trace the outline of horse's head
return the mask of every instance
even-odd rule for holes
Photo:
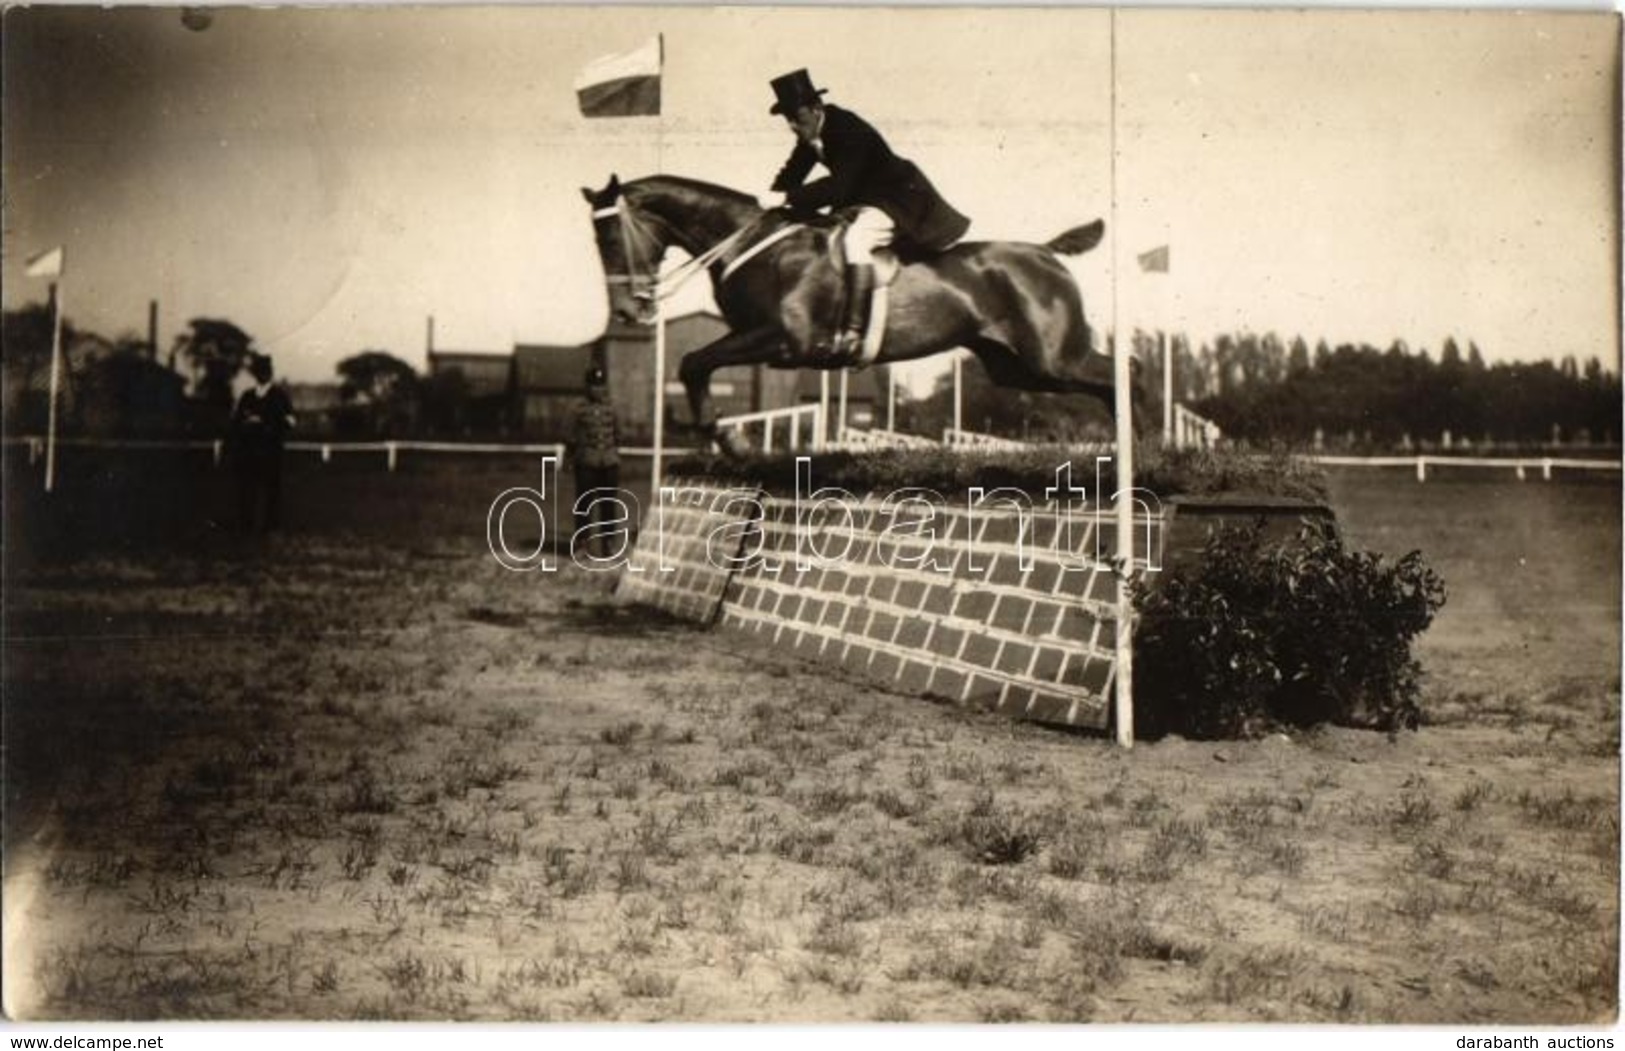
[[[624,322],[653,323],[657,312],[656,297],[660,262],[666,246],[657,232],[626,195],[618,177],[613,176],[603,190],[582,189],[583,195],[591,207],[596,241],[605,273],[612,317]]]

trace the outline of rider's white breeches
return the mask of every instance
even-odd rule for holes
[[[896,226],[893,221],[881,208],[862,207],[844,233],[843,243],[847,264],[852,265],[874,265],[873,253],[877,249],[888,247],[892,242]]]

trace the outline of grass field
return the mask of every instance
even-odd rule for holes
[[[1450,586],[1450,602],[1420,647],[1428,674],[1425,727],[1396,737],[1338,729],[1244,744],[1159,740],[1133,749],[846,684],[779,655],[609,604],[606,574],[513,575],[485,554],[484,510],[499,489],[526,482],[528,465],[317,469],[307,463],[289,478],[290,530],[259,545],[208,527],[225,495],[177,468],[162,500],[138,498],[136,482],[79,475],[80,502],[48,512],[9,491],[5,604],[6,1008],[26,1018],[441,1018],[558,1020],[1592,1022],[1614,1018],[1618,990],[1620,485],[1443,476],[1420,486],[1402,472],[1335,474],[1333,499],[1355,544],[1397,554],[1419,546]]]

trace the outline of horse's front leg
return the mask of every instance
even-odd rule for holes
[[[711,375],[718,369],[736,365],[746,365],[767,362],[773,358],[783,338],[782,331],[772,325],[725,335],[719,339],[684,356],[679,366],[679,376],[685,388],[695,428],[703,435],[717,441],[726,453],[734,453],[738,449],[729,446],[718,433],[710,402],[709,386]]]

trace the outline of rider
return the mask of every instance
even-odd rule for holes
[[[821,101],[826,89],[815,88],[807,69],[799,69],[770,81],[777,100],[769,113],[784,116],[797,137],[796,146],[771,187],[784,195],[789,208],[806,211],[858,206],[858,212],[844,233],[846,307],[832,350],[836,359],[852,359],[861,352],[876,284],[873,251],[890,245],[895,233],[921,248],[941,252],[963,237],[970,221],[947,204],[916,165],[896,155],[877,131],[856,113]],[[814,165],[821,162],[830,174],[810,183],[804,182]]]

